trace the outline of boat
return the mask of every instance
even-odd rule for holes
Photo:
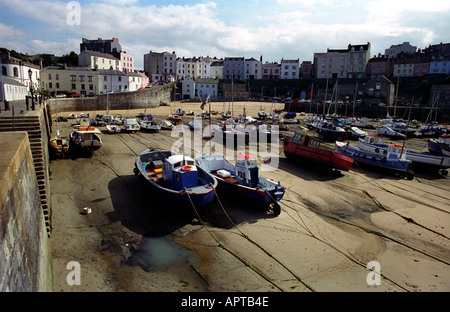
[[[401,133],[396,131],[390,127],[385,125],[384,126],[377,128],[377,132],[379,135],[393,139],[405,139],[405,135]]]
[[[172,122],[176,124],[182,121],[182,117],[176,114],[170,114],[168,117],[168,119]]]
[[[441,155],[445,152],[447,152],[447,156],[449,156],[448,151],[450,143],[450,135],[446,134],[447,135],[443,135],[438,138],[429,138],[428,141],[428,149],[431,154],[437,155]]]
[[[430,153],[424,153],[407,150],[406,153],[406,159],[412,160],[414,168],[419,167],[425,167],[430,169],[434,169],[438,170],[450,168],[450,157],[443,155],[434,155]]]
[[[55,136],[51,137],[49,141],[49,144],[52,152],[56,155],[58,155],[64,158],[65,154],[69,151],[69,142],[67,138],[61,136],[61,132],[58,127],[59,118],[58,117],[57,104],[56,99],[55,97],[56,118],[56,126],[57,130],[56,131]]]
[[[279,215],[281,211],[279,201],[284,197],[285,189],[277,182],[260,176],[259,170],[256,157],[246,154],[238,154],[234,165],[222,155],[212,155],[198,154],[195,159],[197,165],[214,175],[218,181],[218,193],[227,196],[234,196],[242,200],[250,201],[253,205],[257,204],[262,206],[269,212],[275,215]]]
[[[159,123],[160,126],[162,130],[171,130],[176,127],[168,120],[161,120]]]
[[[365,150],[363,150],[356,146],[344,142],[336,141],[335,144],[335,151],[341,154],[351,158],[356,162],[361,165],[361,164],[368,165],[375,168],[379,168],[387,170],[394,174],[397,174],[410,180],[414,178],[414,174],[412,170],[412,161],[407,159],[406,158],[406,151],[403,151],[403,146],[395,144],[388,144],[387,150],[386,154],[383,155]]]
[[[190,157],[165,150],[146,149],[141,154],[136,157],[135,162],[134,174],[143,177],[148,184],[157,194],[151,198],[157,198],[160,202],[175,207],[180,207],[184,209],[198,209],[202,209],[214,199],[218,181],[214,176],[195,164],[194,160]]]
[[[146,119],[148,118],[144,118],[139,121],[140,129],[141,130],[143,130],[155,132],[159,132],[159,131],[161,128],[160,124],[152,120]]]
[[[59,128],[56,132],[55,136],[53,136],[50,140],[50,146],[53,152],[64,157],[65,155],[69,150],[69,142],[66,138],[61,136],[60,133]]]
[[[339,170],[348,171],[353,164],[353,159],[331,150],[325,149],[321,147],[322,140],[313,136],[309,135],[304,131],[300,132],[296,132],[292,138],[286,137],[283,141],[284,151],[285,157],[296,160],[303,160],[312,161],[317,163],[326,165],[327,167]]]
[[[363,138],[368,135],[368,133],[362,130],[355,126],[352,126],[350,129],[350,133],[352,137],[357,139],[362,138]]]
[[[136,119],[137,118],[127,117],[126,116],[124,123],[123,121],[124,129],[125,131],[135,133],[140,130],[140,126]]]
[[[92,153],[92,152],[101,148],[103,144],[100,134],[102,133],[98,128],[91,126],[81,126],[75,129],[70,135],[69,140],[69,147],[71,150],[75,150],[79,151],[86,150]]]
[[[335,141],[333,140],[342,140],[346,134],[346,132],[344,128],[337,126],[333,123],[332,122],[324,121],[325,122],[320,122],[316,124],[315,130],[323,139]]]
[[[176,110],[176,114],[180,116],[184,116],[185,115],[185,111],[183,110],[181,109],[183,108],[179,108]]]
[[[368,135],[363,138],[359,138],[358,141],[358,146],[361,150],[366,151],[372,152],[378,154],[386,154],[388,145],[385,141],[387,138],[382,136],[372,135]]]
[[[203,127],[202,123],[200,123],[202,122],[192,121],[188,123],[189,128],[193,131],[197,130],[201,130]]]
[[[111,122],[106,125],[106,129],[107,133],[112,134],[121,132],[121,130],[120,126],[115,123]]]

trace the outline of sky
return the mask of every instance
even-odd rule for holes
[[[30,0],[0,0],[0,47],[28,54],[48,53],[60,56],[74,51],[79,54],[81,39],[105,39],[118,38],[123,50],[135,56],[135,69],[143,69],[143,55],[151,50],[157,52],[175,52],[178,57],[208,56],[221,58],[228,57],[263,58],[263,62],[281,62],[281,58],[312,62],[314,53],[326,52],[327,48],[334,49],[345,49],[350,44],[364,44],[370,41],[372,56],[385,51],[389,46],[408,42],[418,48],[424,48],[431,44],[450,43],[450,1],[446,0],[230,0],[223,1],[215,0],[182,1],[178,0],[98,0],[94,1]]]

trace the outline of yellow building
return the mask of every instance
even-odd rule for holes
[[[98,72],[89,68],[69,67],[59,67],[51,66],[41,70],[41,84],[44,89],[49,91],[52,95],[60,93],[63,91],[86,95],[98,94]]]
[[[78,66],[84,66],[88,67],[92,69],[103,69],[122,70],[120,60],[109,54],[93,51],[85,50],[79,54],[78,59]]]

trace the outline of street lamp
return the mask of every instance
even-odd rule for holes
[[[30,88],[32,103],[32,110],[35,110],[34,95],[33,95],[32,78],[32,71],[33,70],[29,69],[28,74],[29,74],[30,84]]]

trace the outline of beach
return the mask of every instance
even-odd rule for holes
[[[148,147],[157,147],[170,150],[180,136],[172,137],[169,130],[161,130],[157,133],[146,132],[110,134],[102,133],[103,147],[90,157],[72,157],[50,160],[50,188],[52,203],[52,229],[50,240],[54,278],[54,291],[59,292],[443,292],[450,291],[450,228],[450,177],[424,172],[418,173],[410,180],[355,166],[350,171],[330,172],[320,167],[295,163],[286,159],[281,145],[275,152],[278,156],[276,167],[261,171],[261,175],[281,183],[286,192],[281,202],[281,215],[270,215],[262,208],[223,195],[212,202],[206,215],[198,217],[191,207],[170,208],[151,195],[146,184],[133,173],[135,157]],[[170,105],[145,109],[158,121],[166,118],[178,108],[201,113],[200,103],[185,103],[175,102]],[[283,109],[284,104],[240,102],[232,106],[235,115],[244,113],[256,117],[259,110]],[[80,285],[68,283],[67,276],[70,271],[66,265],[72,261],[79,262],[81,270]],[[53,124],[53,131],[60,128],[66,136],[71,132],[73,119]],[[217,111],[229,110],[229,103],[213,102],[210,109]],[[132,116],[145,112],[141,109],[109,112]],[[92,117],[105,111],[88,112]],[[91,209],[91,214],[82,213],[86,207]],[[69,111],[57,115],[68,116]],[[290,126],[290,133],[297,128]],[[208,140],[201,143],[207,147]]]

